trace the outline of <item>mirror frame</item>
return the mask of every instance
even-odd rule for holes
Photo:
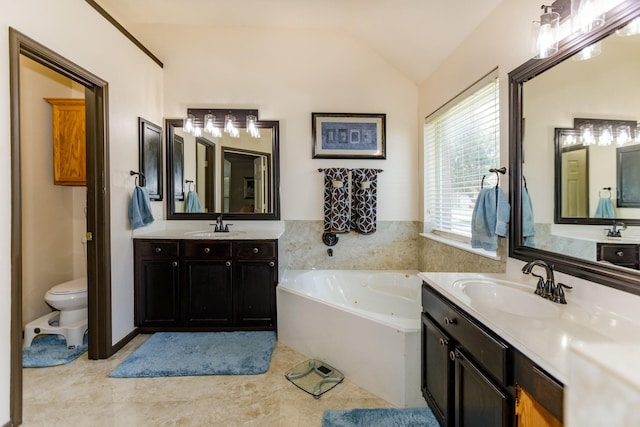
[[[512,226],[509,238],[509,257],[525,261],[543,259],[554,266],[555,270],[630,293],[640,295],[640,274],[633,271],[572,257],[559,253],[524,246],[522,232],[522,189],[523,175],[522,171],[523,157],[522,145],[524,124],[523,113],[523,84],[529,80],[567,59],[585,47],[607,36],[633,19],[640,16],[640,3],[636,0],[626,0],[607,13],[605,25],[597,31],[586,34],[576,34],[569,36],[561,42],[557,55],[544,59],[531,59],[509,73],[509,149],[511,222]]]
[[[271,213],[235,212],[226,213],[222,212],[190,213],[176,212],[174,203],[175,197],[173,177],[174,176],[173,159],[173,152],[172,147],[174,142],[175,128],[183,128],[183,119],[165,119],[166,159],[166,176],[167,181],[166,185],[167,191],[166,204],[167,220],[214,220],[221,215],[227,220],[280,220],[280,181],[279,152],[279,121],[266,121],[260,120],[256,123],[258,128],[267,128],[272,130],[272,150],[271,155],[272,163],[271,167],[272,177],[272,195],[271,195],[273,210]]]

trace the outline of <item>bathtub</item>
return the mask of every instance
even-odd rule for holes
[[[287,270],[283,274],[277,287],[278,327],[278,340],[292,349],[312,358],[324,361],[341,371],[347,379],[379,396],[398,407],[426,407],[420,388],[421,300],[421,280],[416,276],[416,272],[352,270]]]

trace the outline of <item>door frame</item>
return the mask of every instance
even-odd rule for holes
[[[88,326],[91,333],[88,338],[88,358],[93,359],[109,358],[116,350],[112,343],[110,208],[108,126],[108,83],[39,43],[14,29],[9,27],[10,65],[11,174],[11,227],[11,324],[10,425],[22,424],[22,400],[23,396],[22,367],[22,243],[20,100],[20,54],[25,56],[84,86],[86,111],[87,231],[91,236],[87,244],[88,312]]]

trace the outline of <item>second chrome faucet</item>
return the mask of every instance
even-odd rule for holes
[[[549,264],[542,260],[535,260],[528,262],[522,269],[523,274],[530,274],[538,279],[535,293],[556,303],[565,304],[567,303],[563,288],[572,289],[572,287],[561,283],[555,283],[553,268]],[[546,280],[541,276],[536,274],[532,271],[535,266],[540,266],[544,268],[546,275]]]

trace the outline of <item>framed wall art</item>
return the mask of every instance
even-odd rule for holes
[[[372,159],[386,159],[386,114],[333,113],[312,113],[313,158]]]

